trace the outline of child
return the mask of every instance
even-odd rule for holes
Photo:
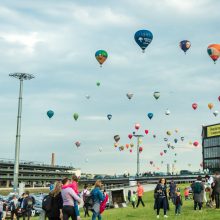
[[[136,193],[134,190],[133,193],[131,196],[131,202],[134,209],[135,207],[136,202],[137,198]]]
[[[187,188],[185,188],[184,191],[185,200],[189,200],[189,189]]]
[[[176,193],[176,196],[174,198],[175,212],[176,216],[178,213],[180,216],[181,211],[182,201],[182,197],[180,193],[180,191],[179,189]]]
[[[79,194],[78,187],[78,182],[77,184],[78,180],[78,179],[75,174],[74,176],[73,174],[72,179],[72,183],[64,187],[63,185],[62,189],[67,188],[72,188],[78,196]],[[74,208],[77,218],[77,220],[80,220],[80,215],[78,205],[78,204],[74,199]]]

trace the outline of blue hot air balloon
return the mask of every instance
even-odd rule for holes
[[[191,46],[191,45],[190,41],[186,40],[184,40],[180,42],[179,45],[182,50],[186,53],[186,52]]]
[[[108,114],[107,117],[110,121],[112,117],[112,115],[110,114]]]
[[[48,110],[50,111],[47,111],[47,116],[51,119],[53,117],[54,113],[52,110]]]
[[[148,113],[148,118],[151,120],[153,117],[153,113]]]
[[[145,50],[151,42],[153,38],[153,34],[148,30],[140,30],[136,32],[134,36],[134,38],[137,44],[141,47],[143,52],[145,51]]]

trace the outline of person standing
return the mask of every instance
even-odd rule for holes
[[[181,208],[183,204],[182,199],[182,197],[180,193],[180,190],[177,190],[176,195],[174,197],[175,213],[176,215],[180,215],[181,213]]]
[[[207,204],[207,206],[213,207],[212,206],[212,201],[211,197],[212,193],[212,185],[214,181],[212,176],[206,175],[205,178],[205,182],[206,180],[205,186],[204,199]],[[207,191],[209,196],[209,201],[207,201],[206,194]]]
[[[19,204],[18,200],[15,195],[14,195],[11,201],[10,200],[9,208],[10,206],[11,216],[11,220],[15,219],[14,218],[14,214],[18,220],[19,220],[18,209],[19,211]]]
[[[51,198],[51,210],[47,212],[46,213],[46,218],[47,216],[49,220],[61,220],[63,216],[62,212],[63,202],[61,194],[61,182],[59,181],[54,184],[54,188],[49,194],[49,195]]]
[[[133,193],[131,197],[131,201],[133,208],[135,208],[135,204],[137,199],[136,192],[134,190]]]
[[[215,195],[214,193],[215,197],[216,207],[218,210],[220,207],[220,173],[218,172],[215,173],[214,181],[214,185]]]
[[[145,207],[145,205],[142,199],[144,193],[144,189],[140,182],[138,182],[137,187],[138,185],[137,191],[138,201],[136,207],[138,207],[141,201],[142,206]]]
[[[86,184],[85,183],[84,188],[81,194],[83,196],[81,196],[83,200],[84,204],[83,208],[84,210],[84,216],[86,219],[86,216],[90,217],[89,212],[89,206],[86,202],[87,197],[90,195],[90,191],[88,189],[88,185]]]
[[[205,196],[203,196],[204,190],[204,185],[202,183],[202,177],[200,176],[198,176],[196,181],[192,184],[193,197],[194,201],[194,210],[196,210],[198,205],[200,211],[202,208],[203,197]]]
[[[176,185],[173,180],[172,180],[169,186],[169,197],[174,204],[174,198],[176,194]]]
[[[131,190],[128,190],[128,200],[130,204],[131,201]]]
[[[3,212],[3,201],[0,200],[0,220],[2,220]]]
[[[29,218],[27,219],[29,220],[31,216],[33,207],[35,203],[35,201],[34,197],[30,196],[30,195],[29,191],[26,191],[24,195],[24,197],[22,203],[23,208],[22,210],[23,220],[25,220],[25,217]]]
[[[77,218],[74,207],[74,200],[78,202],[79,205],[81,203],[81,199],[80,198],[71,187],[67,187],[70,183],[69,179],[68,178],[64,178],[62,181],[63,186],[65,186],[65,188],[62,188],[61,195],[62,195],[63,203],[63,211],[62,209],[63,215],[63,220],[68,220],[70,216],[72,220],[77,220]]]
[[[103,194],[100,189],[102,184],[100,180],[97,180],[95,184],[94,188],[91,192],[91,194],[93,201],[93,208],[92,212],[93,210],[92,220],[96,220],[97,217],[99,219],[97,220],[101,220],[102,218],[101,214],[100,213],[100,205],[102,201],[104,201],[105,198]]]
[[[161,178],[154,191],[155,199],[154,209],[158,210],[157,211],[157,218],[159,218],[160,209],[162,208],[164,211],[164,218],[168,218],[167,214],[167,210],[169,210],[169,205],[167,195],[167,191],[166,180],[163,178]]]

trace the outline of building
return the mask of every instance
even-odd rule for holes
[[[170,164],[167,164],[167,173],[168,175],[171,174],[171,168]]]
[[[55,182],[53,181],[59,180],[65,177],[71,177],[72,174],[76,174],[74,175],[79,176],[81,175],[81,170],[70,166],[60,166],[52,164],[51,165],[39,163],[23,161],[24,162],[20,162],[19,169],[19,183],[24,182],[26,186],[33,187],[43,187],[47,186],[50,182]],[[0,160],[0,187],[11,187],[13,184],[13,182],[14,160],[2,160],[4,159]]]
[[[202,143],[203,163],[203,168],[204,170],[208,170],[211,172],[220,171],[220,124],[215,124],[213,125],[203,126],[202,133]]]

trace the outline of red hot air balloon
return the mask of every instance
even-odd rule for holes
[[[193,145],[196,147],[200,146],[199,145],[199,142],[198,141],[194,141]]]
[[[163,152],[160,152],[160,155],[163,156]]]
[[[198,106],[198,104],[197,103],[193,103],[192,106],[193,109],[196,110]]]
[[[140,128],[140,124],[138,123],[135,124],[135,129],[138,130]]]
[[[132,149],[130,149],[130,153],[132,153]]]
[[[134,136],[131,134],[129,134],[128,137],[130,139]]]
[[[145,130],[145,131],[146,136],[149,132],[149,130]]]
[[[139,147],[139,152],[141,153],[143,151],[143,147]]]

